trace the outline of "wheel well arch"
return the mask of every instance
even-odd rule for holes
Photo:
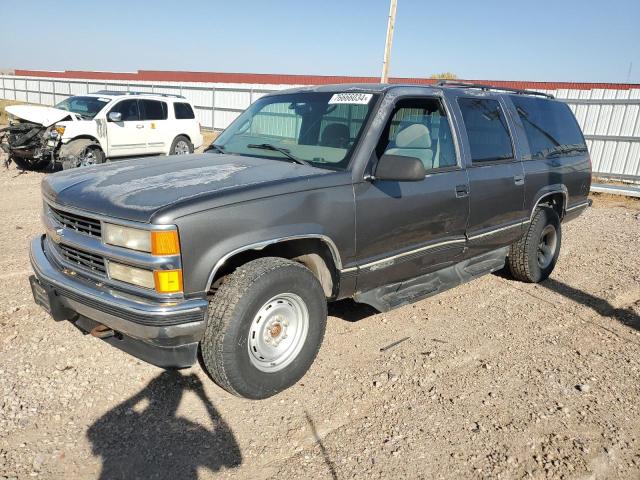
[[[555,190],[542,194],[536,201],[531,211],[530,218],[531,220],[537,209],[541,206],[545,206],[551,208],[557,212],[559,219],[563,218],[568,201],[568,195],[566,191],[562,190]]]
[[[72,138],[65,144],[63,145],[68,145],[72,142],[79,140],[88,140],[94,142],[104,151],[101,144],[100,140],[96,137],[86,134],[82,134],[84,135],[79,135]]]
[[[206,290],[210,291],[216,288],[218,283],[221,279],[249,261],[264,257],[279,257],[295,261],[307,267],[319,281],[327,298],[333,298],[338,292],[341,263],[339,255],[334,243],[328,237],[320,236],[304,236],[266,241],[236,249],[222,257],[215,265],[208,280]]]
[[[66,143],[62,144],[59,148],[58,153],[58,157],[63,158],[72,155],[78,155],[85,149],[94,144],[98,148],[106,155],[105,149],[102,146],[98,139],[89,135],[79,135],[71,139]]]
[[[172,143],[179,137],[184,137],[191,142],[193,142],[192,141],[189,135],[185,133],[180,133],[176,135],[172,141]]]

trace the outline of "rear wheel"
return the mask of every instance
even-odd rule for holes
[[[555,266],[561,248],[561,226],[558,214],[552,208],[540,208],[534,213],[533,218],[525,235],[517,242],[511,246],[508,259],[509,268],[513,276],[517,279],[525,282],[536,283],[548,278]]]
[[[193,145],[187,137],[182,135],[175,138],[171,146],[170,151],[170,155],[184,155],[188,154],[193,153],[194,149]]]
[[[302,265],[282,258],[267,257],[248,262],[224,279],[210,303],[207,326],[201,345],[202,361],[207,372],[219,386],[236,395],[253,399],[267,398],[293,385],[305,374],[316,357],[324,335],[327,313],[327,304],[321,285],[313,274]]]

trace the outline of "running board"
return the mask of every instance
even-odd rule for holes
[[[472,280],[486,274],[502,269],[505,265],[505,261],[510,247],[504,247],[466,260],[440,270],[405,281],[386,285],[366,292],[356,293],[353,298],[356,302],[368,304],[380,312],[385,312],[417,301],[431,296]]]

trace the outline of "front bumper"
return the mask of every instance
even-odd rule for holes
[[[196,362],[198,344],[204,332],[208,302],[203,299],[191,299],[162,303],[133,296],[114,290],[89,279],[85,279],[54,264],[45,254],[44,235],[31,240],[30,259],[37,281],[48,294],[48,298],[53,304],[49,310],[56,320],[70,320],[85,333],[102,324],[113,331],[114,335],[102,339],[114,346],[143,360],[159,366],[180,368],[189,366]]]

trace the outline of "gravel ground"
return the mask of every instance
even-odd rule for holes
[[[13,167],[0,171],[0,209],[4,225],[0,233],[0,461],[0,478],[84,479],[89,478],[405,478],[640,478],[640,264],[638,257],[640,230],[640,203],[597,195],[593,208],[564,227],[562,254],[552,278],[539,285],[520,284],[503,275],[490,275],[427,300],[383,314],[347,301],[331,306],[326,339],[314,366],[297,386],[260,403],[235,398],[216,387],[198,367],[173,373],[142,363],[94,338],[83,336],[69,322],[55,323],[32,302],[29,284],[28,242],[42,230],[39,222],[41,173],[19,174]]]

